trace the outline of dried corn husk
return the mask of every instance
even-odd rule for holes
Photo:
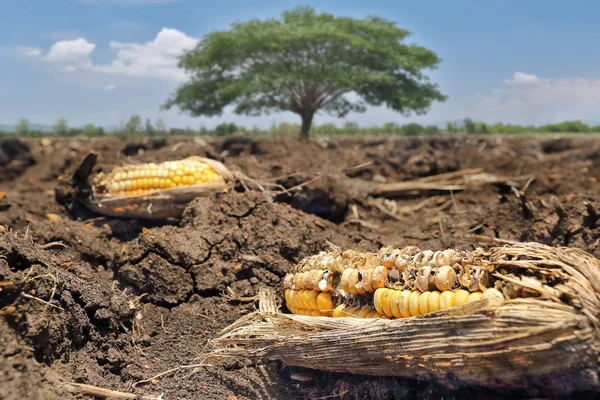
[[[548,388],[554,385],[561,391],[600,389],[597,373],[600,344],[600,326],[598,318],[600,311],[600,261],[582,250],[562,247],[555,248],[535,243],[520,243],[491,249],[484,253],[497,272],[494,278],[502,281],[539,274],[547,274],[560,281],[553,287],[561,294],[511,299],[501,304],[484,300],[421,316],[393,320],[319,317],[285,314],[278,311],[274,291],[262,290],[259,310],[242,318],[227,328],[212,342],[213,348],[208,357],[237,356],[268,360],[281,360],[288,365],[351,373],[384,376],[400,376],[445,381],[448,376],[455,376],[460,382],[487,386],[516,388],[533,385]],[[577,377],[577,380],[555,379],[566,376]]]

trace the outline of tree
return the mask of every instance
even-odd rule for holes
[[[483,122],[478,122],[476,123],[475,124],[475,133],[480,134],[486,134],[488,133],[488,129],[487,125]]]
[[[238,131],[238,126],[234,123],[221,123],[215,127],[215,135],[218,136],[230,136],[234,134]]]
[[[140,131],[141,131],[142,127],[141,117],[138,115],[133,115],[125,125],[124,130],[128,133],[136,133]]]
[[[453,133],[454,132],[458,132],[459,130],[459,129],[456,123],[452,122],[447,122],[446,126],[447,126],[446,130],[449,132]]]
[[[90,123],[87,123],[83,128],[81,133],[86,136],[90,137],[95,136],[100,136],[104,135],[104,129],[101,127],[97,127]]]
[[[424,127],[424,133],[428,135],[433,135],[438,134],[440,130],[439,129],[436,125],[428,125]]]
[[[147,135],[149,136],[153,136],[155,130],[150,119],[148,118],[147,117],[145,129]]]
[[[30,131],[30,124],[28,119],[22,118],[17,123],[15,127],[15,131],[17,135],[24,136],[26,136]]]
[[[421,125],[417,123],[408,123],[410,124],[403,125],[401,130],[404,135],[409,136],[416,136],[422,134],[424,131],[424,127]]]
[[[164,133],[167,131],[166,126],[164,122],[161,118],[159,118],[154,122],[154,126],[157,132],[158,131],[160,133]]]
[[[66,136],[68,131],[68,124],[66,119],[62,118],[58,120],[57,120],[53,127],[53,131],[56,135],[61,136]]]
[[[464,125],[465,132],[469,134],[473,134],[476,133],[476,126],[474,121],[468,118],[466,118],[463,123]]]
[[[209,34],[193,49],[184,53],[177,65],[191,75],[190,80],[178,87],[164,105],[164,110],[176,106],[194,116],[220,116],[226,106],[234,105],[236,114],[257,115],[280,111],[292,111],[301,117],[301,138],[307,139],[315,114],[322,111],[342,118],[350,112],[364,112],[367,105],[384,105],[404,115],[426,113],[433,101],[445,101],[447,97],[424,75],[423,70],[436,68],[440,61],[435,53],[423,47],[402,42],[409,36],[409,32],[396,26],[395,22],[376,17],[357,19],[316,12],[310,7],[300,7],[282,13],[281,18],[233,23],[228,31],[215,31]]]

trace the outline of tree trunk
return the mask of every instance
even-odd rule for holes
[[[314,114],[310,112],[306,113],[301,114],[302,122],[300,134],[300,139],[306,142],[309,138],[309,134],[311,127]]]

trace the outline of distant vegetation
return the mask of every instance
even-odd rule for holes
[[[76,128],[69,127],[67,120],[61,118],[54,124],[52,132],[31,129],[28,119],[22,119],[17,122],[13,131],[0,131],[0,137],[25,137],[38,138],[51,136],[56,137],[73,137],[77,136],[94,137],[114,135],[121,136],[210,136],[224,137],[236,135],[241,135],[255,137],[296,137],[300,124],[283,123],[275,124],[268,129],[262,129],[255,126],[251,128],[239,126],[234,123],[222,123],[211,129],[202,126],[197,129],[190,128],[172,128],[168,129],[162,120],[158,119],[153,122],[147,118],[144,123],[140,116],[134,115],[127,121],[121,124],[120,128],[107,132],[101,127],[90,124]],[[600,125],[591,126],[577,120],[538,126],[529,125],[527,126],[501,123],[487,124],[468,119],[459,122],[448,122],[445,127],[412,123],[402,125],[391,122],[378,126],[362,127],[352,122],[347,122],[341,126],[331,123],[312,126],[311,135],[318,137],[345,136],[410,136],[452,134],[521,134],[544,133],[600,133]]]

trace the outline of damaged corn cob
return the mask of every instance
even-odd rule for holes
[[[160,163],[151,163],[136,165],[129,165],[115,168],[107,174],[99,174],[92,183],[98,192],[106,196],[131,196],[142,195],[152,191],[187,186],[200,185],[210,183],[225,183],[224,177],[211,165],[199,157],[190,157],[185,159]]]
[[[181,217],[188,204],[197,197],[207,195],[226,188],[235,179],[233,174],[224,164],[212,159],[193,156],[180,160],[134,165],[127,165],[115,168],[111,171],[98,173],[91,181],[91,193],[86,192],[83,202],[91,209],[101,214],[118,217],[156,219]]]
[[[467,251],[458,251],[451,249],[436,252],[411,246],[401,249],[386,247],[375,253],[360,253],[352,250],[341,252],[324,252],[304,259],[297,265],[295,273],[288,274],[284,280],[286,306],[291,313],[314,316],[377,318],[403,318],[422,315],[484,299],[502,303],[506,299],[544,294],[557,295],[557,291],[550,286],[532,277],[521,277],[523,285],[514,285],[509,282],[493,279],[494,268],[485,258],[483,250]]]

